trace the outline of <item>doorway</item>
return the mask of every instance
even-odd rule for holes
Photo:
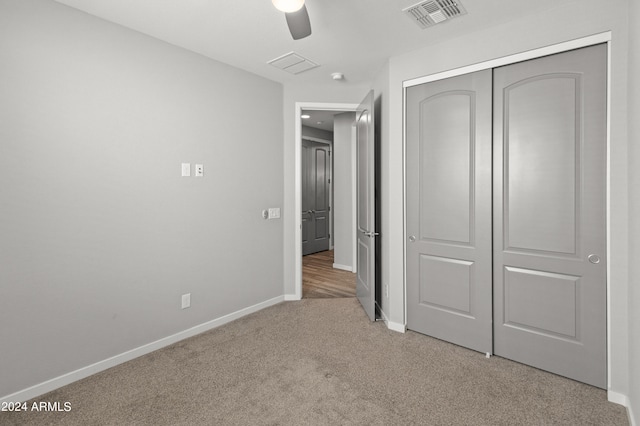
[[[353,183],[345,187],[345,182],[354,182],[352,176],[355,172],[355,156],[351,152],[355,149],[353,132],[351,124],[347,124],[347,146],[343,140],[337,148],[334,144],[330,150],[324,149],[332,142],[326,122],[343,113],[354,113],[358,104],[326,103],[296,103],[296,131],[295,214],[295,267],[295,289],[297,298],[308,297],[350,297],[348,284],[355,271],[355,235],[351,230],[355,221],[355,204]],[[319,252],[315,250],[303,250],[304,241],[309,241],[309,228],[304,227],[305,222],[313,218],[313,208],[308,208],[308,197],[304,196],[305,179],[303,169],[305,154],[310,154],[315,149],[321,149],[320,156],[307,156],[316,160],[326,158],[333,173],[328,195],[331,206],[331,220],[327,222],[327,239],[330,247],[321,247]],[[313,287],[303,290],[303,276],[306,281],[316,284]],[[305,251],[312,253],[303,258]],[[350,174],[345,179],[344,173]],[[349,252],[345,254],[345,246]],[[349,204],[345,209],[345,203]],[[339,189],[335,190],[337,184]]]

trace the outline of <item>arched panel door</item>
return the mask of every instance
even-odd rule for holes
[[[607,261],[605,232],[606,134],[606,45],[599,45],[494,69],[494,348],[496,354],[602,388],[606,387],[606,265]]]
[[[301,165],[302,179],[302,254],[306,255],[322,251],[329,250],[330,244],[329,196],[330,188],[329,178],[330,174],[330,145],[303,139],[302,144],[302,161]]]
[[[481,352],[492,353],[491,243],[491,70],[474,73],[407,88],[406,160],[407,180],[407,328],[461,345]]]

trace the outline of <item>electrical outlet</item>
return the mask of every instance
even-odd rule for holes
[[[195,176],[198,177],[202,177],[203,175],[203,164],[196,164],[195,167]]]
[[[181,309],[185,309],[190,307],[190,293],[188,293],[182,295],[182,302]]]

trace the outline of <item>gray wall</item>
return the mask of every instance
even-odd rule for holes
[[[280,85],[95,18],[48,0],[1,0],[0,11],[0,397],[53,378],[283,294],[283,220],[262,220],[262,208],[283,206],[283,89]],[[204,163],[205,177],[180,178],[180,162]],[[251,126],[245,122],[247,106],[260,112]],[[180,310],[181,294],[190,292],[192,308]]]
[[[354,236],[353,219],[352,163],[353,159],[352,152],[352,126],[355,119],[355,113],[349,112],[334,115],[334,154],[333,158],[334,196],[334,263],[343,266],[353,268],[353,240]]]
[[[640,424],[640,263],[640,121],[640,83],[637,78],[640,74],[640,28],[638,24],[640,20],[640,2],[631,0],[629,14],[629,72],[629,140],[629,169],[630,173],[629,196],[629,218],[630,222],[629,251],[630,266],[629,275],[630,279],[629,288],[629,347],[630,351],[629,356],[630,367],[629,372],[629,393],[631,408],[634,415],[636,424]]]

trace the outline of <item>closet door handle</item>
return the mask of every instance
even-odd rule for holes
[[[412,243],[416,241],[416,237],[412,235],[412,236],[409,237],[409,242],[413,242]]]
[[[593,264],[597,264],[600,263],[600,257],[595,254],[590,254],[588,257],[589,262]]]

